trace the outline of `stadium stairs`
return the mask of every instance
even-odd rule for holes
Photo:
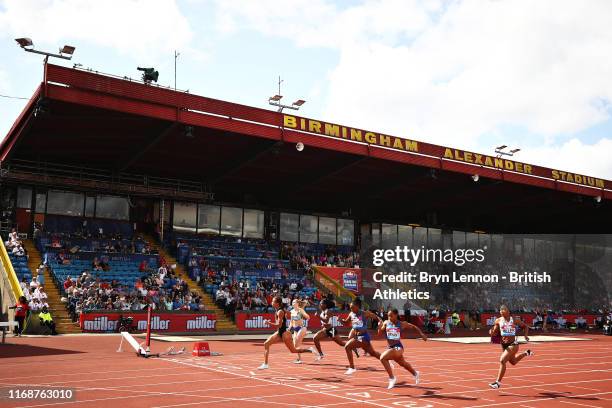
[[[56,285],[54,280],[47,267],[43,272],[45,293],[46,292],[48,296],[47,302],[49,305],[49,310],[55,322],[57,333],[62,334],[81,333],[80,327],[72,321],[66,307],[65,303],[61,302],[61,291]],[[42,262],[41,255],[32,240],[24,240],[24,247],[29,255],[28,260],[28,266],[33,274],[38,268]]]
[[[172,256],[169,252],[162,248],[154,238],[149,235],[144,235],[144,239],[150,243],[152,248],[157,250],[162,257],[163,255],[168,265],[176,264],[176,274],[182,279],[187,282],[190,291],[197,293],[201,297],[201,301],[204,303],[206,310],[216,315],[217,323],[217,333],[222,334],[232,334],[237,332],[237,327],[225,314],[223,310],[216,305],[212,296],[205,292],[187,273],[183,265],[179,264],[176,258]]]

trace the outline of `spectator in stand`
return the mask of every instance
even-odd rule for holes
[[[51,315],[48,310],[47,306],[43,306],[41,311],[39,314],[39,318],[41,326],[46,327],[50,329],[52,335],[57,335],[55,323],[54,322]]]
[[[25,295],[26,292],[29,293],[30,287],[28,283],[26,278],[22,278],[21,283],[20,281],[20,286],[22,289]]]
[[[28,302],[25,296],[21,296],[17,302],[14,306],[10,307],[10,309],[15,309],[15,321],[19,324],[15,329],[14,336],[21,336],[29,310]]]
[[[585,320],[583,316],[578,316],[575,320],[576,325],[578,329],[588,329],[588,327],[586,319]]]
[[[543,319],[539,312],[536,312],[536,314],[533,320],[533,327],[537,329],[538,327],[541,328],[542,328],[543,324]]]
[[[33,276],[31,281],[29,285],[30,287],[30,291],[32,292],[38,288],[39,284],[37,277]]]
[[[44,291],[44,287],[41,285],[37,287],[32,296],[34,296],[32,297],[41,301],[46,301],[46,300],[48,297],[47,293]]]
[[[567,320],[562,316],[564,315],[560,315],[556,320],[556,322],[558,326],[558,328],[566,328]]]

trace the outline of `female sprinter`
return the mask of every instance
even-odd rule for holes
[[[313,340],[319,355],[316,360],[321,360],[324,356],[320,343],[326,336],[331,339],[337,344],[343,347],[345,346],[346,342],[341,339],[340,335],[332,324],[331,319],[332,317],[329,313],[329,303],[333,303],[326,299],[321,299],[320,306],[321,312],[319,315],[321,322],[321,328],[315,335]],[[352,350],[358,358],[359,356],[358,351],[356,348]]]
[[[296,349],[300,347],[304,338],[307,333],[307,321],[310,317],[307,312],[303,309],[306,306],[307,302],[294,299],[292,303],[292,309],[290,313],[290,331],[292,336],[293,344]],[[298,353],[297,359],[293,362],[296,364],[302,364],[301,355]]]
[[[270,325],[278,328],[264,343],[265,350],[264,353],[264,363],[257,369],[269,369],[268,360],[270,348],[273,344],[283,342],[291,353],[309,353],[317,354],[313,348],[307,349],[296,349],[292,341],[291,334],[287,331],[286,316],[281,297],[276,296],[271,303],[276,310],[275,315],[275,322],[268,321]]]
[[[352,353],[354,349],[361,348],[367,352],[370,355],[378,359],[380,358],[380,353],[374,350],[371,344],[371,340],[367,328],[366,319],[369,318],[377,319],[380,325],[382,322],[381,318],[371,312],[361,310],[361,301],[359,298],[355,298],[350,305],[351,311],[346,319],[342,320],[346,323],[350,321],[352,328],[350,338],[345,345],[345,349],[349,363],[349,367],[345,373],[346,375],[350,375],[356,372]]]
[[[389,376],[389,381],[388,390],[394,387],[397,380],[393,373],[392,368],[390,364],[390,360],[396,361],[401,366],[410,372],[415,378],[415,384],[419,385],[419,372],[413,369],[411,365],[404,359],[403,354],[404,348],[401,342],[401,330],[411,328],[416,330],[424,341],[428,341],[426,335],[416,326],[407,322],[403,322],[399,321],[398,309],[391,309],[388,313],[388,320],[384,321],[378,328],[379,334],[385,331],[388,344],[388,349],[381,354],[380,359]]]
[[[501,317],[497,318],[492,328],[489,332],[493,340],[496,337],[501,336],[501,344],[503,351],[499,360],[500,364],[498,375],[496,381],[490,384],[491,388],[497,389],[501,387],[501,382],[505,374],[507,361],[515,365],[525,357],[533,355],[533,351],[529,350],[517,355],[519,348],[519,344],[516,338],[516,327],[519,326],[524,329],[524,337],[526,341],[529,341],[528,333],[529,327],[519,319],[514,320],[507,306],[503,305],[499,308]]]

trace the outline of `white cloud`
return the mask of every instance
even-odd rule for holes
[[[612,39],[612,2],[604,0],[585,2],[551,0],[534,2],[530,0],[443,2],[443,9],[438,2],[396,1],[371,1],[341,9],[322,0],[290,2],[220,2],[219,7],[219,26],[224,30],[256,30],[267,35],[293,39],[298,46],[329,47],[339,50],[339,62],[327,79],[324,108],[326,119],[430,142],[489,152],[490,145],[482,145],[482,135],[499,132],[500,127],[523,128],[538,138],[531,144],[541,146],[521,155],[538,164],[552,162],[565,169],[570,164],[551,156],[558,154],[567,159],[570,149],[576,151],[571,157],[577,171],[612,178],[611,166],[596,163],[599,159],[610,161],[610,135],[600,135],[604,140],[590,146],[577,140],[560,145],[570,136],[610,119],[612,95],[612,53],[608,52]],[[601,159],[602,148],[608,159]]]
[[[112,49],[122,55],[153,58],[162,54],[168,54],[175,49],[186,49],[193,36],[188,20],[181,12],[174,1],[152,0],[107,0],[103,1],[59,0],[38,1],[34,0],[5,0],[0,11],[0,33],[7,37],[27,36],[32,38],[37,45],[57,47],[67,43],[78,46],[82,41]]]
[[[612,152],[612,139],[606,138],[598,141],[592,144],[585,144],[577,139],[572,139],[557,146],[545,146],[533,148],[522,152],[517,159],[521,161],[535,163],[543,166],[589,175],[594,175],[610,179],[612,174],[612,160],[610,160]]]

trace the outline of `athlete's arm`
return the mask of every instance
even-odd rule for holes
[[[369,311],[364,311],[364,315],[369,318],[374,318],[378,320],[380,325],[381,322],[382,323],[383,320],[376,314]]]
[[[303,318],[303,319],[307,320],[311,318],[310,317],[309,315],[304,309],[300,308],[298,309],[301,314]]]
[[[495,320],[495,322],[493,326],[489,331],[490,336],[495,336],[500,331],[499,322],[499,318]]]
[[[524,331],[524,337],[526,341],[529,341],[528,332],[529,334],[529,326],[524,322],[520,319],[516,319],[518,320],[518,323],[517,323]]]
[[[284,317],[284,311],[280,310],[277,313],[276,311],[275,318],[276,318],[275,322],[268,320],[269,324],[274,327],[279,327],[281,324],[282,320]]]
[[[401,322],[402,329],[403,328],[409,329],[411,328],[416,330],[419,334],[421,338],[425,341],[427,341],[428,338],[427,337],[418,326],[415,325],[404,321],[405,322]]]
[[[379,324],[378,329],[378,335],[382,335],[380,334],[383,333],[386,327],[387,323],[387,321],[385,321],[381,324]]]

